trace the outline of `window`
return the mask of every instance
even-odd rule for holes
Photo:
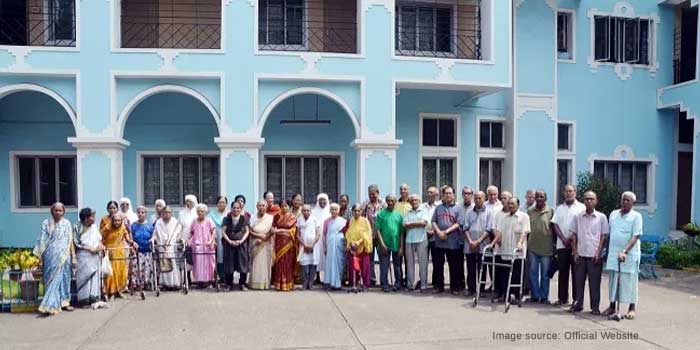
[[[481,158],[479,162],[479,187],[482,191],[486,191],[486,188],[491,185],[497,186],[498,188],[502,188],[502,179],[503,163],[503,159],[497,159]]]
[[[437,187],[438,189],[445,185],[449,185],[454,186],[455,173],[456,167],[455,168],[456,160],[453,158],[440,158],[424,157],[422,163],[422,175],[423,201],[427,201],[427,189],[431,186]]]
[[[481,121],[479,128],[479,144],[481,148],[505,148],[504,143],[504,126],[502,122],[490,121]]]
[[[557,203],[564,203],[564,198],[563,194],[564,186],[571,183],[572,178],[571,177],[572,165],[572,161],[568,159],[558,159],[557,162]]]
[[[687,112],[679,112],[678,117],[678,143],[683,144],[694,144],[694,119],[687,119]]]
[[[76,27],[75,0],[2,0],[0,4],[0,45],[37,46],[49,46],[72,47],[76,46]]]
[[[608,180],[618,186],[621,191],[632,191],[637,195],[637,204],[647,204],[648,176],[648,172],[650,163],[646,162],[622,161],[594,161],[594,176]]]
[[[77,207],[77,184],[76,156],[17,156],[16,160],[18,197],[17,202],[19,208],[28,208],[49,207],[58,200],[68,207]]]
[[[650,42],[652,39],[652,21],[648,19],[634,18],[626,18],[610,16],[594,16],[594,30],[595,34],[594,41],[595,61],[600,62],[625,63],[644,65],[649,65],[650,61]]]
[[[188,155],[177,155],[171,156],[149,155],[143,157],[143,202],[149,204],[160,198],[164,199],[169,205],[184,205],[184,196],[188,194],[195,194],[201,203],[216,204],[216,199],[220,195],[219,184],[219,157],[214,155],[210,156]]]
[[[452,24],[452,8],[425,4],[418,5],[414,4],[400,4],[398,8],[398,20],[396,24],[398,30],[396,32],[397,39],[396,41],[397,49],[401,50],[434,52],[452,52],[451,38]]]
[[[74,0],[48,0],[48,15],[50,28],[49,33],[50,41],[53,41],[55,46],[70,46],[75,40],[75,23],[74,19],[75,17],[73,5]]]
[[[568,60],[573,60],[573,14],[570,12],[557,12],[557,44],[558,58]]]
[[[572,151],[573,149],[572,141],[573,137],[572,133],[573,129],[572,124],[562,123],[557,123],[557,149],[560,151]]]
[[[259,19],[258,23],[259,45],[269,47],[271,45],[280,49],[288,49],[295,46],[304,49],[305,45],[304,40],[305,4],[305,0],[259,0]]]
[[[454,119],[434,118],[423,118],[422,122],[423,126],[422,135],[422,145],[430,147],[456,147],[456,133],[455,126],[456,122]]]
[[[316,202],[316,196],[320,193],[326,193],[331,201],[337,201],[339,196],[340,188],[340,157],[336,156],[265,156],[266,168],[265,176],[266,180],[266,191],[272,191],[276,198],[287,198],[291,199],[294,194],[301,193],[305,203],[312,204]]]

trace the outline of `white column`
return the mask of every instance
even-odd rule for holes
[[[221,193],[226,195],[231,201],[236,194],[241,194],[246,197],[248,210],[252,210],[251,204],[260,197],[260,149],[264,142],[264,138],[252,138],[244,135],[238,136],[216,138],[215,141],[219,146],[221,151],[220,160],[220,183]]]
[[[77,191],[79,207],[89,207],[98,210],[104,207],[109,200],[115,200],[123,196],[123,162],[122,155],[125,148],[129,146],[129,142],[123,139],[105,138],[76,137],[67,139],[77,150]]]
[[[356,139],[350,145],[357,150],[357,200],[361,201],[367,198],[367,187],[372,184],[378,185],[382,195],[395,192],[397,187],[396,172],[396,150],[403,142],[395,139],[379,140]]]

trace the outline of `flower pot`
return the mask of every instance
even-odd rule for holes
[[[10,280],[14,282],[18,282],[21,278],[23,273],[23,271],[18,269],[12,269],[8,272]]]
[[[19,282],[20,288],[20,298],[25,301],[37,301],[39,294],[39,280],[24,280]]]
[[[696,236],[700,235],[700,231],[694,230],[684,230],[683,232],[688,236],[692,238],[696,237]]]
[[[43,276],[43,271],[39,269],[36,269],[32,271],[32,275],[35,280],[41,280]]]

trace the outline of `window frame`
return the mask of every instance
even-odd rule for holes
[[[506,139],[507,131],[506,129],[507,125],[507,119],[499,116],[478,116],[476,119],[476,127],[475,125],[476,133],[476,145],[477,153],[492,154],[496,154],[500,155],[506,153],[508,147],[508,143]],[[500,123],[502,126],[502,147],[481,147],[481,124],[485,122],[488,123]],[[492,134],[492,128],[490,128],[490,133]],[[490,140],[489,144],[492,144],[492,140]],[[492,135],[489,135],[490,139]]]
[[[619,183],[621,180],[619,177],[622,172],[622,165],[628,164],[632,166],[631,189],[627,189],[634,192],[635,184],[635,178],[636,170],[634,170],[637,165],[642,165],[646,166],[646,176],[647,188],[645,189],[646,193],[645,194],[646,202],[636,202],[642,206],[646,206],[649,201],[649,186],[650,168],[652,165],[651,163],[646,161],[626,160],[594,160],[594,169],[593,173],[595,176],[595,164],[603,164],[603,179],[607,178],[607,170],[609,166],[617,167],[618,183],[615,183],[616,186],[620,187]],[[620,188],[621,191],[625,191],[625,189]]]
[[[144,203],[145,196],[144,189],[145,184],[144,179],[144,158],[149,157],[159,157],[163,158],[172,157],[186,158],[197,157],[201,158],[212,157],[219,157],[219,163],[218,171],[219,179],[219,192],[222,192],[223,185],[222,176],[222,166],[221,153],[218,151],[137,151],[136,154],[136,180],[137,202],[133,205],[143,205],[152,210],[154,203]],[[196,195],[198,200],[201,200],[202,175],[201,162],[200,160],[199,169],[199,181],[200,193]],[[169,206],[179,209],[184,207],[184,204],[174,204],[168,203]],[[162,196],[162,191],[163,185],[162,181],[163,169],[161,165],[161,192],[160,196]],[[180,175],[180,187],[182,192],[182,172]],[[182,193],[182,201],[184,202],[185,193]]]
[[[345,192],[345,152],[327,151],[262,151],[260,154],[260,171],[259,175],[260,193],[267,191],[267,157],[273,157],[292,158],[296,157],[303,158],[321,158],[334,157],[338,158],[338,197]],[[303,160],[301,163],[302,185],[302,197],[303,195]],[[282,191],[285,190],[284,184],[285,180],[283,175],[282,180]],[[320,174],[319,172],[319,177],[322,177],[322,165]],[[283,163],[283,173],[284,171],[284,161]]]
[[[418,161],[418,176],[420,191],[419,195],[423,198],[423,158],[445,158],[454,159],[454,176],[455,188],[459,188],[461,181],[460,159],[461,147],[461,114],[432,113],[425,112],[419,113],[418,124],[419,122]],[[454,121],[454,131],[455,147],[435,146],[423,146],[423,121],[426,119],[448,119]]]
[[[50,206],[41,206],[38,201],[36,206],[20,206],[20,190],[19,158],[52,158],[56,159],[63,158],[74,158],[76,166],[75,181],[76,185],[75,190],[76,205],[72,206],[66,206],[66,212],[74,213],[78,211],[81,204],[81,193],[80,188],[81,184],[80,177],[80,167],[77,152],[73,151],[9,151],[9,162],[10,166],[9,177],[11,208],[11,213],[46,213]],[[56,187],[57,197],[60,201],[59,186]],[[57,175],[56,179],[57,185],[59,180]],[[36,195],[38,200],[39,193],[37,191]],[[59,170],[57,166],[56,170],[57,174]],[[38,178],[38,173],[34,176]],[[35,178],[35,183],[38,181]]]
[[[434,155],[425,156],[421,155],[419,167],[420,167],[420,191],[421,201],[424,201],[426,193],[424,193],[423,182],[423,162],[426,160],[436,160],[436,179],[438,183],[435,186],[439,188],[445,184],[439,184],[440,176],[440,164],[442,161],[449,160],[453,162],[453,167],[452,171],[453,183],[452,185],[454,189],[461,188],[456,184],[460,181],[458,177],[459,171],[457,165],[459,161],[459,156],[432,156]]]
[[[559,8],[557,11],[557,18],[554,20],[557,21],[557,37],[555,38],[557,43],[557,49],[558,47],[558,17],[560,14],[566,16],[568,19],[568,28],[566,36],[567,38],[567,51],[563,52],[557,50],[557,58],[559,62],[570,63],[576,63],[576,10],[572,9],[563,8]],[[566,55],[570,57],[560,57]]]
[[[49,29],[44,33],[45,41],[49,46],[54,46],[69,47],[71,46],[60,46],[76,42],[77,46],[77,10],[76,7],[80,5],[75,3],[77,2],[72,0],[73,6],[73,20],[76,21],[75,26],[71,27],[73,39],[55,39],[56,34],[54,25],[57,24],[55,20],[57,15],[55,13],[56,8],[53,6],[56,2],[60,2],[60,0],[43,0],[44,13],[43,18],[45,21],[51,25]]]
[[[506,169],[506,164],[507,158],[504,154],[503,156],[493,154],[491,155],[477,155],[476,178],[477,185],[477,189],[485,192],[488,186],[492,185],[491,183],[487,184],[481,189],[481,161],[489,161],[489,181],[490,183],[493,176],[492,169],[492,161],[501,161],[501,182],[498,186],[499,190],[503,190],[504,183],[506,183],[505,177]]]
[[[260,22],[259,11],[255,12],[256,20],[255,37],[257,50],[270,51],[298,51],[302,52],[309,51],[308,23],[309,19],[308,8],[308,0],[301,0],[302,2],[303,15],[302,22],[302,45],[294,44],[269,44],[269,36],[270,32],[269,27],[269,10],[266,14],[267,18],[266,22],[265,35],[266,38],[265,43],[261,43],[259,39],[260,27]],[[284,2],[283,8],[284,18],[284,40],[287,41],[287,13],[286,9],[288,0],[280,0]],[[258,1],[257,7],[263,5]],[[262,1],[269,2],[269,0],[260,0]],[[261,49],[262,46],[266,49]]]
[[[437,19],[436,9],[441,8],[450,10],[450,15],[451,21],[449,31],[452,37],[456,37],[458,34],[457,18],[458,0],[441,0],[430,2],[428,0],[420,1],[408,1],[396,0],[395,2],[394,29],[398,29],[393,36],[394,44],[392,48],[394,54],[398,56],[418,57],[426,57],[435,58],[434,55],[439,54],[443,56],[439,58],[457,58],[454,44],[450,39],[450,51],[437,51]],[[416,32],[415,45],[415,50],[396,48],[397,43],[400,47],[401,41],[395,40],[401,37],[403,29],[402,23],[403,7],[413,7],[418,10],[420,7],[428,7],[432,8],[433,18],[433,45],[436,50],[428,51],[419,49],[420,44],[419,31],[419,18],[418,11],[416,13],[415,34]],[[403,54],[398,55],[398,51]]]
[[[575,147],[576,143],[575,138],[575,122],[566,120],[558,119],[555,134],[555,148],[558,155],[571,155],[575,154]],[[568,126],[568,148],[564,149],[559,149],[558,140],[559,132],[558,128],[560,124]]]

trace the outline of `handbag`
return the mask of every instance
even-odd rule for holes
[[[159,261],[159,268],[160,272],[167,273],[172,271],[173,270],[173,266],[172,259],[170,258],[161,258],[157,261]]]
[[[101,263],[102,277],[104,278],[109,277],[113,275],[113,271],[109,257],[109,254],[105,253],[103,257],[102,258]]]

